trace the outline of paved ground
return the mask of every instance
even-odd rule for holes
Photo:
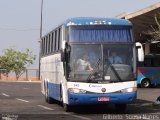
[[[25,120],[30,120],[51,119],[51,120],[55,119],[60,120],[58,119],[67,120],[65,119],[71,120],[69,119],[76,120],[78,119],[83,120],[89,120],[96,119],[94,120],[109,119],[140,119],[144,118],[155,119],[160,119],[160,107],[154,106],[152,106],[152,104],[160,94],[160,87],[154,88],[143,89],[141,88],[138,89],[138,98],[135,104],[132,104],[128,105],[127,112],[126,110],[125,114],[120,114],[116,112],[113,105],[107,106],[85,106],[74,109],[73,108],[74,112],[71,112],[65,113],[60,103],[54,104],[47,104],[44,100],[44,96],[41,94],[40,89],[40,83],[38,82],[4,82],[0,81],[0,117],[4,120],[10,120],[6,118],[12,118],[20,120],[27,119]]]

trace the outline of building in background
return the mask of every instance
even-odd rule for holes
[[[150,42],[152,38],[151,39],[151,35],[147,34],[149,33],[147,32],[152,30],[152,26],[155,27],[156,25],[155,19],[155,15],[160,14],[160,2],[159,2],[155,4],[145,8],[132,13],[123,13],[119,15],[116,16],[116,18],[128,19],[129,20],[132,22],[134,31],[134,36],[136,41],[139,42],[143,43],[144,47],[145,55],[146,55],[150,53],[155,53],[160,54],[160,40],[158,41]]]

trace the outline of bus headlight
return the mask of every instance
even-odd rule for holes
[[[86,93],[87,91],[82,89],[74,88],[70,88],[67,90],[71,93]]]
[[[137,90],[137,88],[135,87],[131,88],[127,88],[120,91],[124,93],[131,92],[136,92]]]

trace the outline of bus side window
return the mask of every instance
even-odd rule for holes
[[[56,51],[60,50],[59,49],[59,30],[57,28],[56,33]]]
[[[54,51],[57,51],[57,31],[55,31],[55,35],[54,40],[55,41],[54,44]]]
[[[44,55],[46,55],[46,37],[44,37]]]
[[[53,45],[52,41],[53,43],[52,38],[52,33],[50,33],[50,53],[52,53],[52,43]]]
[[[51,33],[51,45],[50,48],[51,46],[50,50],[51,48],[51,53],[53,53],[53,33]]]
[[[46,36],[46,49],[45,47],[46,51],[45,49],[46,52],[44,53],[48,54],[48,36]]]
[[[156,67],[160,67],[160,58],[157,59],[158,63],[158,66]]]
[[[53,40],[52,45],[52,51],[55,52],[55,32],[53,32],[52,35],[52,42]]]
[[[160,59],[156,58],[153,60],[153,66],[156,67],[160,67]]]
[[[48,40],[48,53],[50,53],[50,51],[51,39],[50,40],[51,35],[49,33]]]
[[[59,50],[60,50],[62,46],[61,47],[62,41],[62,32],[60,27],[59,29],[59,39],[58,46]]]
[[[43,53],[44,47],[44,39],[42,39],[41,44],[41,55],[44,55],[44,51]]]
[[[145,59],[144,64],[145,67],[152,67],[153,66],[152,63],[152,59],[150,58],[151,59],[147,58],[149,59]]]

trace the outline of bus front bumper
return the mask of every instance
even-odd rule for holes
[[[116,104],[124,104],[133,103],[135,100],[137,96],[137,93],[135,92],[130,92],[128,93],[109,93],[101,94],[97,93],[93,94],[84,94],[80,93],[82,94],[78,93],[80,94],[74,93],[68,93],[68,101],[69,105],[83,105],[84,103],[84,105],[88,104],[86,105],[93,104],[107,104],[111,103]],[[99,98],[108,98],[108,99],[103,101],[99,100]]]

